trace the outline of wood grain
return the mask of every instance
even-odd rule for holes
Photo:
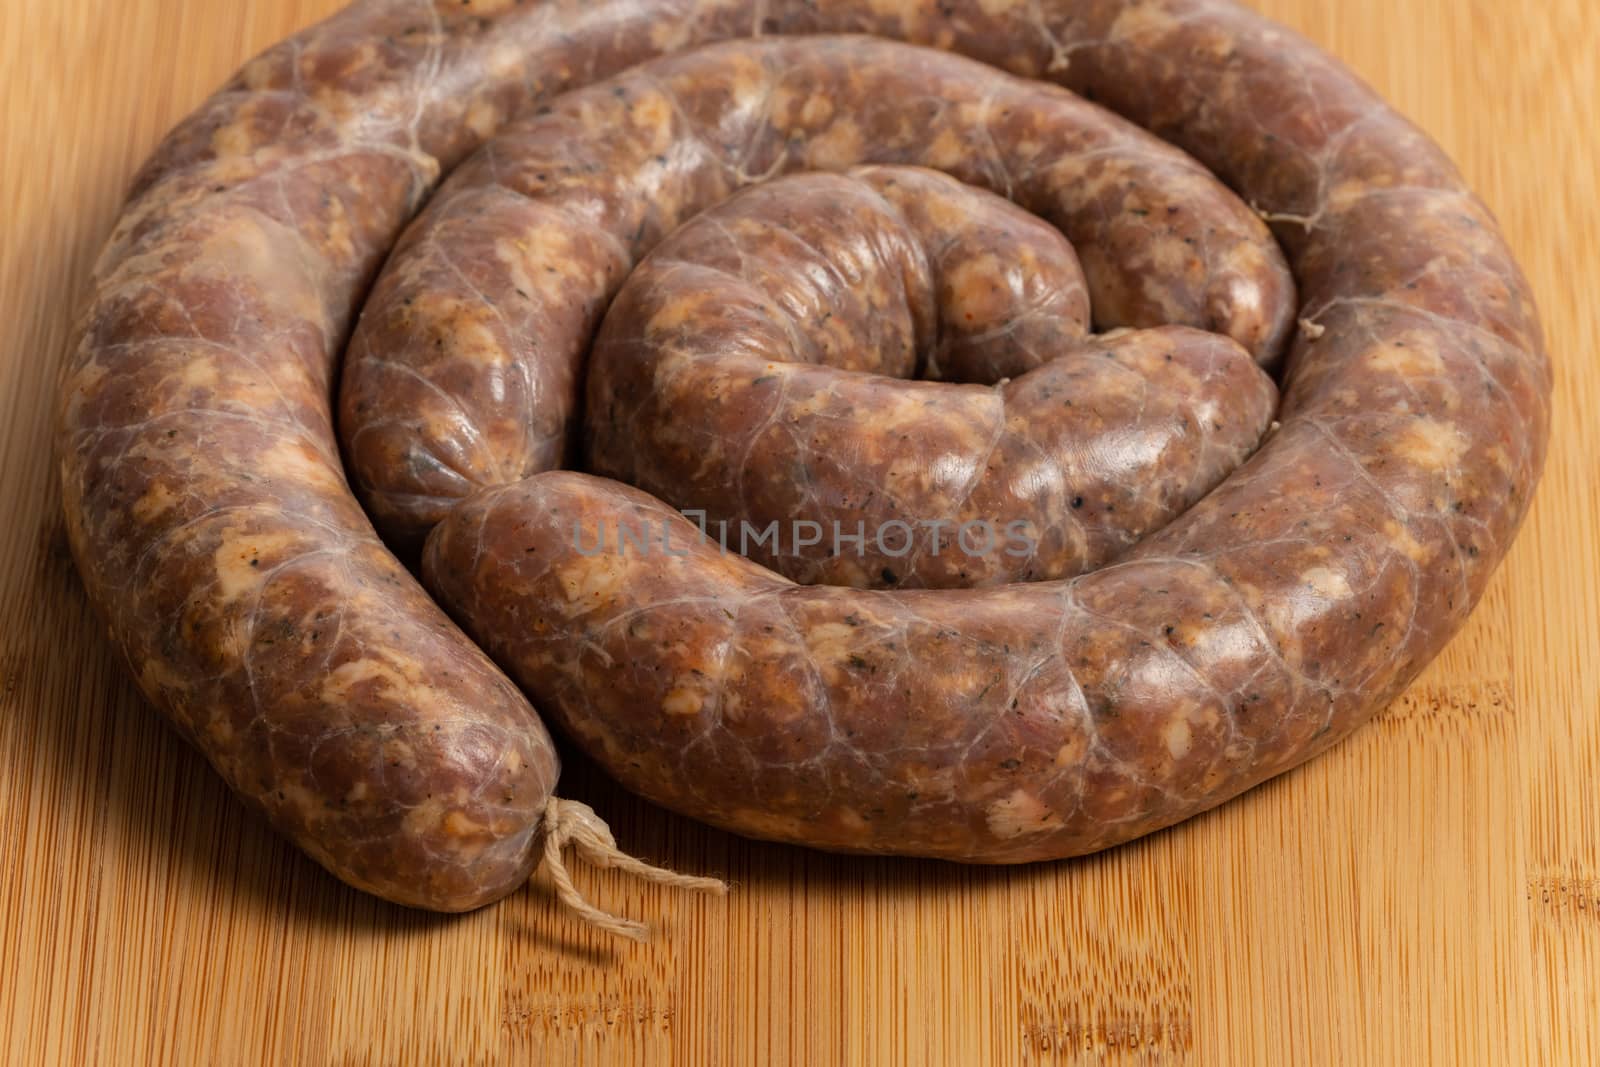
[[[1263,8],[1335,50],[1445,143],[1501,217],[1540,294],[1558,364],[1556,447],[1531,520],[1470,626],[1404,700],[1330,756],[1175,830],[1089,860],[1005,871],[842,859],[737,840],[649,809],[574,760],[567,789],[608,816],[625,848],[691,871],[726,872],[738,885],[726,902],[662,892],[586,869],[577,878],[600,905],[660,922],[657,940],[643,948],[590,935],[560,913],[541,884],[497,907],[453,920],[406,912],[346,890],[248,816],[139,698],[89,610],[64,548],[49,448],[53,383],[85,274],[131,172],[161,134],[252,52],[334,7],[336,0],[127,1],[0,2],[0,219],[0,986],[1,1046],[16,1064],[956,1063],[1600,1063],[1600,402],[1596,148],[1600,10],[1589,0],[1343,0],[1260,0]]]

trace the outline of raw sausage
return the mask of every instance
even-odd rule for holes
[[[575,514],[657,514],[663,505],[576,474],[548,474],[477,497],[434,536],[429,573],[469,622],[627,786],[749,832],[843,848],[903,848],[974,859],[1017,860],[1109,845],[1199,811],[1323,750],[1399,692],[1465,620],[1523,518],[1548,445],[1549,367],[1531,293],[1490,216],[1435,146],[1317,48],[1224,0],[554,0],[542,3],[365,0],[257,58],[169,136],[142,171],[100,262],[62,386],[59,442],[67,527],[84,584],[143,689],[251,805],[342,879],[392,899],[445,911],[473,907],[513,891],[535,864],[557,760],[530,706],[432,604],[376,537],[343,478],[330,410],[335,364],[364,293],[401,229],[443,174],[532,103],[696,44],[750,35],[856,31],[941,48],[1077,91],[1188,151],[1269,220],[1298,278],[1302,329],[1288,358],[1280,432],[1212,494],[1111,568],[1062,584],[932,593],[801,590],[722,558],[693,555],[665,570],[604,569],[547,538],[537,563],[507,527],[542,503]],[[489,440],[527,439],[498,472],[374,443],[371,470],[400,474],[386,523],[546,465],[566,449],[564,417],[541,423],[527,394]],[[703,641],[727,630],[680,596],[688,579],[788,616],[763,667],[731,656],[762,649],[753,631],[736,631],[720,667]],[[388,417],[443,420],[427,437],[473,453],[474,420],[411,396]],[[520,638],[500,625],[516,599],[549,606],[564,630]],[[970,607],[950,637],[925,622],[888,634],[932,596]],[[616,690],[578,688],[622,648],[639,655]],[[635,250],[593,256],[613,288]],[[768,706],[755,705],[786,670],[804,684]],[[657,746],[690,736],[703,766]],[[763,768],[768,785],[744,799],[728,792]],[[461,333],[483,327],[483,305],[463,303]],[[481,557],[462,547],[474,523],[487,538]],[[699,687],[663,683],[711,665]],[[573,116],[571,148],[598,132]],[[556,369],[542,389],[577,395]],[[1044,620],[1023,634],[1008,607]],[[562,313],[590,323],[600,309],[584,304]],[[656,641],[628,638],[635,619]]]

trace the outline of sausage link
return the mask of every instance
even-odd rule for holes
[[[1227,0],[551,0],[530,4],[364,0],[255,59],[169,136],[140,174],[101,260],[63,380],[59,437],[67,528],[86,588],[146,693],[251,805],[342,879],[408,905],[458,911],[511,892],[532,868],[556,758],[532,708],[439,612],[379,542],[343,479],[328,400],[338,353],[394,236],[457,162],[532,104],[672,51],[748,34],[865,33],[936,47],[1083,93],[1191,153],[1269,219],[1300,280],[1302,332],[1288,360],[1280,431],[1219,489],[1111,568],[1065,583],[938,593],[802,590],[717,555],[646,561],[568,554],[558,519],[671,516],[636,492],[568,474],[548,474],[474,499],[435,534],[428,573],[481,635],[625,785],[753,833],[819,844],[1007,860],[1102,847],[1204,809],[1327,748],[1396,694],[1462,624],[1524,516],[1548,447],[1550,371],[1531,293],[1490,216],[1439,150],[1328,56]],[[471,488],[536,470],[562,450],[575,388],[570,361],[505,358],[520,312],[513,289],[440,306],[433,338],[388,323],[404,270],[379,283],[363,334],[395,341],[403,370],[355,374],[342,419],[357,480],[384,525],[411,538]],[[561,209],[583,213],[613,194],[641,197],[621,247],[530,203],[534,166],[493,182],[498,145],[462,170],[456,214],[523,205],[515,230],[559,229],[602,278],[578,292],[539,291],[537,314],[562,327],[541,342],[564,344],[665,227],[767,172],[781,152],[739,154],[704,125],[692,129],[708,154],[732,153],[701,190],[669,158],[645,180],[584,177]],[[1016,89],[1026,106],[954,122],[925,79],[931,61],[893,89],[926,100],[926,120],[1016,145],[1053,89]],[[788,93],[758,62],[771,44],[731,45],[753,72],[734,116],[765,108],[805,134],[814,91]],[[437,377],[404,346],[461,336],[514,399],[498,422],[476,375]],[[628,108],[590,97],[558,122],[567,161],[614,150]],[[794,165],[834,170],[867,159],[839,126],[835,138],[807,137]],[[956,141],[952,174],[993,190],[1010,181],[988,147]],[[732,634],[703,607],[729,592],[775,627]],[[515,642],[502,620],[516,598],[568,627]],[[690,78],[670,95],[691,116],[742,84]],[[1079,239],[1094,296],[1120,296]],[[430,208],[406,241],[422,247],[443,209]],[[382,426],[390,400],[415,412],[397,432]],[[544,266],[537,250],[516,248],[510,273]],[[760,781],[761,811],[723,791]],[[682,114],[638,131],[691,133]],[[608,663],[619,687],[583,688]],[[482,556],[462,547],[472,525],[486,537]],[[790,72],[803,79],[844,76],[824,65]],[[533,541],[507,532],[528,507]],[[1276,324],[1272,294],[1260,294],[1259,321]],[[453,277],[449,257],[411,269]],[[428,452],[409,452],[404,433],[424,434]],[[1170,169],[1205,177],[1176,152]]]

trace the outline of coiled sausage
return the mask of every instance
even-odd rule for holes
[[[1534,302],[1492,219],[1437,148],[1320,50],[1225,0],[547,0],[543,3],[364,0],[253,61],[166,140],[142,171],[100,262],[62,387],[59,442],[68,530],[83,581],[144,690],[249,803],[342,879],[394,900],[448,911],[508,894],[533,868],[557,761],[531,707],[431,603],[378,539],[345,482],[330,411],[335,365],[362,296],[401,229],[442,175],[519,113],[661,54],[751,34],[862,33],[935,47],[1076,91],[1189,152],[1270,221],[1298,280],[1301,330],[1287,359],[1279,431],[1218,489],[1110,568],[1061,584],[920,593],[798,590],[722,557],[697,554],[650,571],[613,554],[611,573],[548,536],[525,544],[514,524],[545,531],[550,514],[671,516],[635,492],[570,474],[545,474],[474,497],[434,536],[428,573],[472,627],[630,787],[747,832],[841,848],[900,848],[974,859],[1014,860],[1102,847],[1199,811],[1321,751],[1398,693],[1464,621],[1523,518],[1547,449],[1550,376]],[[554,370],[510,414],[534,461],[483,474],[444,451],[424,457],[375,444],[376,468],[396,470],[395,516],[546,466],[566,450],[565,422],[535,420],[537,390],[577,396]],[[428,438],[476,454],[460,412],[410,397],[404,410],[453,424]],[[705,581],[751,605],[744,622],[704,617]],[[519,602],[561,631],[520,635],[502,622]],[[595,249],[603,294],[621,283],[623,253]],[[608,659],[629,672],[615,689],[589,687]],[[484,306],[461,305],[458,332],[482,331]],[[563,313],[590,322],[600,309],[583,303]],[[571,149],[595,131],[575,116]],[[711,795],[757,779],[759,792]]]

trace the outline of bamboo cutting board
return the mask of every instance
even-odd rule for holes
[[[88,608],[66,552],[50,455],[52,389],[77,296],[132,171],[164,132],[253,52],[332,9],[338,0],[54,0],[0,0],[0,309],[0,1027],[0,1047],[16,1064],[1029,1063],[1600,1064],[1600,313],[1599,151],[1600,9],[1590,0],[1259,0],[1259,6],[1332,48],[1445,144],[1503,220],[1540,296],[1557,362],[1556,446],[1532,518],[1471,624],[1405,698],[1332,754],[1182,827],[1088,860],[1010,870],[836,858],[731,838],[649,808],[572,759],[563,789],[608,816],[624,849],[688,871],[727,874],[737,891],[724,901],[661,891],[580,866],[574,877],[600,906],[657,922],[656,941],[643,947],[595,935],[560,913],[542,882],[498,906],[456,919],[407,912],[345,889],[251,818],[137,695]]]

